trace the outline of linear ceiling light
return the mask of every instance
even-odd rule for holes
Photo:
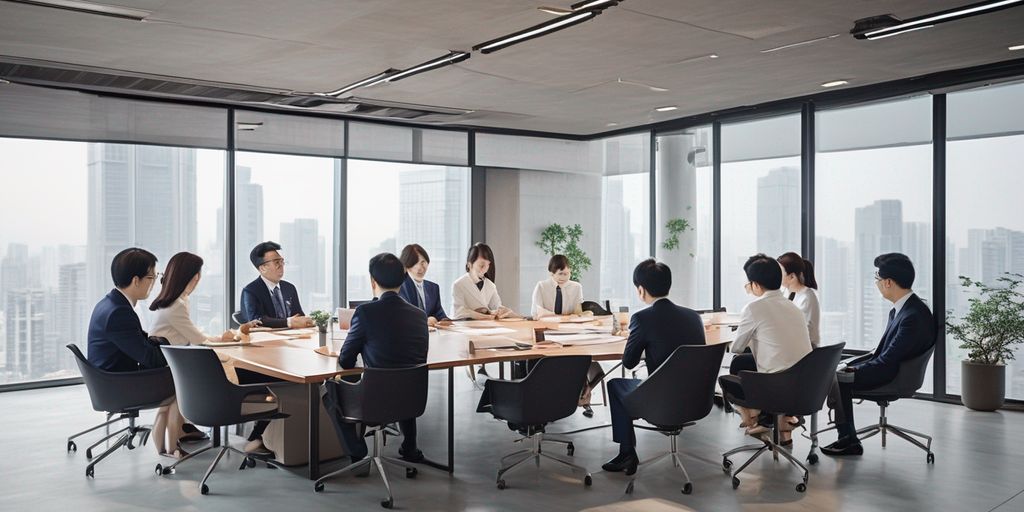
[[[663,107],[658,107],[653,110],[655,110],[659,112],[665,112],[677,110],[679,108],[676,106],[661,106]]]
[[[534,26],[518,32],[476,45],[472,49],[485,54],[497,51],[506,47],[578,24],[593,18],[600,13],[602,9],[594,9],[571,14],[567,14],[555,19]]]
[[[377,81],[366,84],[367,86],[382,82],[393,82],[423,72],[440,67],[457,63],[468,59],[472,55],[468,52],[458,51],[450,51],[450,53],[444,56],[395,73],[382,78]]]
[[[397,69],[390,68],[383,72],[345,86],[337,90],[325,93],[316,93],[317,95],[337,97],[349,91],[372,84],[378,83],[392,74],[397,73]]]
[[[938,24],[987,13],[1024,4],[1024,0],[990,0],[903,20],[888,16],[896,23],[882,28],[871,27],[866,30],[856,25],[851,32],[855,38],[873,40],[931,27]]]
[[[146,17],[150,16],[153,12],[144,10],[112,5],[99,4],[82,0],[3,0],[8,2],[25,4],[59,9],[118,18],[139,21],[144,21]]]
[[[1009,46],[1008,49],[1010,51],[1024,50],[1024,44],[1020,44],[1022,45]]]
[[[840,37],[840,34],[833,34],[828,36],[820,37],[812,39],[784,45],[768,49],[760,50],[760,53],[769,53],[777,51],[801,46],[810,44],[821,41],[835,38]]]
[[[585,0],[571,5],[570,8],[566,8],[550,6],[542,6],[536,8],[543,12],[560,16],[595,7],[607,8],[620,2],[623,0]]]
[[[826,82],[821,84],[822,87],[830,88],[848,84],[849,82],[845,80],[834,80],[836,81],[832,81]]]

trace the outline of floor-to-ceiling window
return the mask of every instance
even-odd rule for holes
[[[600,155],[599,161],[602,166],[601,191],[601,214],[600,295],[588,294],[588,298],[592,297],[608,301],[613,308],[629,307],[632,311],[642,306],[632,282],[632,272],[637,263],[650,256],[650,134],[643,133],[607,139],[593,142]]]

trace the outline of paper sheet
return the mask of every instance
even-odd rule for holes
[[[564,323],[568,324],[593,322],[596,319],[592,316],[574,316],[570,317],[554,316],[546,316],[538,319],[539,321],[555,323]]]
[[[278,341],[291,339],[290,336],[281,335],[276,333],[260,332],[251,332],[249,336],[250,338],[250,342],[255,343],[273,341]]]
[[[515,333],[516,330],[502,327],[493,327],[491,328],[460,328],[455,330],[470,335],[478,336],[497,335]]]

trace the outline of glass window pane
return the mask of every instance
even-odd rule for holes
[[[635,265],[650,255],[650,136],[646,134],[637,134],[596,141],[603,172],[601,191],[601,252],[599,263],[601,289],[599,296],[585,290],[585,299],[590,300],[608,300],[613,308],[628,306],[632,311],[642,306],[632,282],[632,273]]]
[[[443,307],[451,315],[451,284],[464,273],[464,255],[470,244],[470,168],[355,160],[349,160],[347,170],[348,179],[347,268],[347,300],[367,300],[373,297],[367,264],[371,257],[382,252],[390,252],[398,255],[406,244],[417,243],[427,250],[431,264],[425,279],[438,283]],[[370,194],[368,190],[380,191]]]
[[[673,275],[673,285],[669,295],[675,303],[696,309],[710,309],[713,305],[713,143],[711,126],[703,126],[677,133],[663,134],[657,137],[656,165],[657,187],[656,211],[657,215],[657,258],[669,265]],[[673,236],[668,223],[678,226],[684,220],[686,229]]]
[[[260,242],[270,240],[282,245],[281,253],[286,262],[284,280],[296,286],[303,312],[307,314],[315,310],[333,310],[336,302],[333,296],[334,269],[333,265],[335,182],[342,161],[330,158],[239,152],[236,156],[235,183],[235,248],[236,293],[260,275],[249,260],[250,250]]]
[[[1024,137],[1018,105],[1024,105],[1024,83],[955,93],[947,96],[948,129],[947,154],[947,228],[946,307],[951,311],[952,321],[956,322],[968,311],[970,299],[976,297],[962,289],[957,278],[960,274],[993,286],[1004,272],[1024,273],[1024,216],[1020,215],[1021,163],[1024,159]],[[946,341],[946,391],[951,394],[961,394],[961,363],[967,352],[959,348],[960,342],[948,335]],[[1015,360],[1006,362],[1006,397],[1024,400],[1024,346],[1018,346]]]
[[[800,115],[796,114],[769,119],[723,125],[721,146],[723,155],[721,176],[722,196],[722,271],[722,304],[729,311],[737,312],[754,297],[745,294],[744,286],[747,281],[742,266],[751,255],[761,252],[775,258],[788,251],[801,253],[801,209]]]

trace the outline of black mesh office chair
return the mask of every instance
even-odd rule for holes
[[[174,377],[174,385],[179,408],[183,416],[197,425],[217,428],[251,421],[287,418],[287,414],[280,413],[277,400],[270,388],[263,384],[236,385],[228,380],[220,361],[213,349],[196,346],[161,346],[162,350]],[[229,445],[226,439],[199,484],[201,493],[208,494],[209,489],[206,483],[219,462],[228,451],[236,453],[244,458],[240,469],[255,466],[255,458]],[[198,455],[216,447],[212,445],[187,455],[167,467],[157,464],[155,468],[156,475],[166,475],[174,473],[178,465]]]
[[[86,455],[90,461],[85,470],[86,477],[93,477],[96,464],[123,446],[134,449],[134,440],[137,435],[141,444],[145,444],[150,433],[150,427],[135,425],[141,410],[156,409],[175,394],[171,374],[167,368],[161,368],[129,372],[109,372],[93,367],[75,344],[70,344],[66,346],[74,355],[90,397],[94,410],[107,413],[107,421],[69,437],[67,441],[67,452],[77,451],[75,439],[85,434],[126,419],[129,425],[109,434],[87,448]],[[109,439],[119,435],[118,439],[94,459],[92,450]]]
[[[503,475],[527,460],[534,459],[539,467],[540,457],[553,460],[585,473],[583,483],[587,486],[592,485],[592,476],[585,468],[548,454],[541,450],[541,444],[544,440],[544,426],[549,423],[572,415],[575,411],[591,360],[591,356],[558,356],[541,358],[532,368],[527,376],[520,380],[487,379],[484,393],[489,394],[491,407],[490,412],[496,418],[508,422],[510,427],[522,433],[524,437],[516,441],[532,442],[532,448],[517,451],[502,457],[502,463],[513,456],[521,456],[519,460],[499,469],[496,480],[497,488],[504,489],[506,485]]]
[[[660,367],[624,398],[624,404],[632,417],[643,419],[652,426],[634,424],[635,427],[658,432],[669,437],[670,450],[641,463],[639,469],[646,469],[649,464],[669,456],[674,466],[681,470],[685,479],[682,494],[692,493],[692,483],[680,459],[677,449],[677,440],[684,427],[707,416],[712,408],[716,380],[726,347],[725,343],[712,345],[686,345],[678,347]],[[636,474],[624,490],[628,494],[633,493]]]
[[[348,308],[350,309],[354,309],[361,305],[372,301],[370,300],[349,300],[348,303]]]
[[[412,464],[382,454],[388,424],[403,420],[417,418],[423,414],[426,406],[428,385],[428,370],[426,364],[413,367],[399,369],[365,368],[359,381],[354,383],[341,380],[327,381],[324,386],[334,386],[340,399],[341,415],[347,421],[362,423],[373,435],[374,442],[371,455],[336,471],[323,476],[315,482],[314,491],[323,492],[325,481],[341,474],[351,472],[372,462],[376,467],[387,491],[388,498],[380,503],[385,508],[393,508],[393,497],[384,467],[385,463],[405,468],[407,478],[415,478],[418,469]]]
[[[775,373],[766,373],[742,371],[738,375],[744,397],[740,398],[726,391],[726,398],[737,405],[770,413],[775,417],[768,436],[759,444],[748,445],[731,450],[723,454],[723,470],[728,474],[732,466],[731,455],[744,451],[756,450],[755,454],[732,473],[732,484],[734,489],[740,485],[738,474],[767,450],[772,450],[775,458],[781,455],[792,464],[803,471],[803,479],[796,487],[797,492],[804,492],[809,478],[809,473],[806,467],[791,454],[790,450],[780,445],[779,435],[781,416],[803,416],[813,414],[821,409],[829,391],[845,344],[841,343],[815,349],[787,370]]]
[[[611,312],[603,307],[596,301],[583,301],[581,304],[581,309],[585,312],[589,311],[595,316],[604,316],[611,315]]]

